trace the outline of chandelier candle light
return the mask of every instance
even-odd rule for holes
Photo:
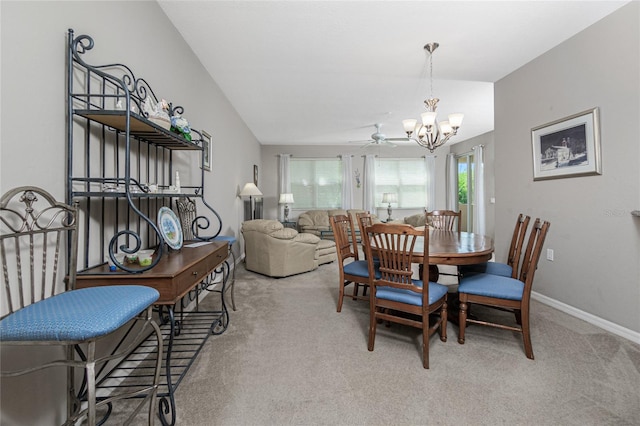
[[[439,44],[434,42],[425,45],[424,48],[429,54],[430,82],[430,98],[424,101],[427,112],[421,114],[421,123],[414,119],[409,119],[403,120],[403,127],[409,139],[428,149],[432,152],[438,147],[446,143],[452,136],[456,135],[464,116],[461,112],[448,115],[449,120],[436,123],[436,110],[439,99],[433,97],[433,77],[432,56],[434,51],[438,48]]]
[[[279,204],[284,204],[284,221],[288,223],[289,208],[288,204],[293,204],[294,202],[293,194],[291,193],[284,193],[280,194]]]
[[[393,220],[392,217],[392,212],[391,203],[397,203],[397,194],[395,193],[383,193],[382,204],[387,203],[388,205],[387,211],[388,215],[387,222]]]

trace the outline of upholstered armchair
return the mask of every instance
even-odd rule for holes
[[[318,268],[318,262],[316,252],[320,238],[315,235],[304,233],[299,233],[294,229],[286,228],[277,220],[258,219],[243,222],[241,230],[245,243],[245,266],[247,270],[273,277],[283,277],[310,271]]]

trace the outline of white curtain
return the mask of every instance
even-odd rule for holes
[[[290,154],[279,154],[279,173],[278,177],[279,181],[279,194],[291,192],[290,174],[289,167],[290,158]]]
[[[435,167],[435,156],[425,156],[426,176],[426,201],[425,209],[429,211],[434,210],[436,195]]]
[[[364,166],[363,187],[363,209],[370,212],[372,214],[376,214],[375,197],[375,155],[369,154],[365,156]]]
[[[474,152],[474,168],[475,172],[474,177],[474,181],[473,204],[475,208],[473,218],[473,232],[484,235],[486,226],[485,222],[486,210],[485,198],[484,169],[483,163],[484,153],[484,149],[483,145],[478,145],[473,148]]]
[[[455,155],[456,154],[450,153],[447,155],[446,172],[446,210],[458,211],[458,186],[457,182],[458,178],[457,167]]]
[[[279,171],[278,175],[279,185],[279,193],[276,201],[279,201],[279,195],[283,193],[291,193],[290,170],[290,154],[279,154]],[[284,205],[279,204],[278,207],[279,216],[284,214]]]
[[[352,182],[353,176],[352,155],[341,155],[342,165],[342,201],[341,205],[343,209],[349,209],[353,208],[353,186]]]

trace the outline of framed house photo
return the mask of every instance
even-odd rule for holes
[[[211,135],[204,131],[202,131],[203,161],[203,169],[207,171],[211,171],[212,148],[211,139]]]
[[[599,112],[598,107],[536,127],[531,130],[533,157],[533,181],[540,180],[595,175],[601,174],[601,156],[599,118]]]

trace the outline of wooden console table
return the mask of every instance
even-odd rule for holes
[[[231,248],[227,241],[214,241],[194,247],[187,247],[193,242],[187,242],[180,251],[165,253],[153,269],[140,273],[110,272],[107,264],[101,265],[78,272],[76,279],[76,288],[110,285],[143,285],[152,287],[160,291],[160,297],[156,303],[165,329],[168,323],[167,337],[169,342],[165,354],[166,391],[163,384],[158,393],[158,414],[163,425],[174,425],[176,420],[174,393],[178,385],[199,353],[210,334],[220,334],[225,331],[229,320],[229,316],[224,299],[230,268],[227,259],[231,253]],[[127,376],[131,371],[130,362],[137,363],[148,355],[144,342],[99,382],[98,389],[103,389],[107,393],[116,386],[133,386],[111,378]],[[204,290],[219,292],[221,296],[221,310],[204,312],[199,310],[183,313],[183,301],[186,295],[189,303],[194,298],[190,296],[195,293],[196,307],[198,302],[198,295]],[[174,344],[180,347],[180,362],[172,369],[171,361]],[[212,290],[216,275],[222,273],[222,290]],[[175,319],[175,306],[180,303],[180,319]],[[142,377],[150,377],[136,374],[136,380],[140,383]],[[168,318],[163,315],[163,308],[167,310]],[[185,358],[189,359],[188,363],[183,362]]]

